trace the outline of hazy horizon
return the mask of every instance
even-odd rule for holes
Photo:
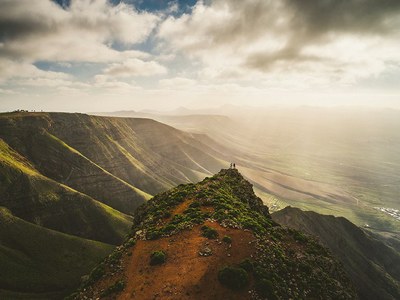
[[[182,106],[193,109],[201,109],[229,104],[259,107],[276,106],[358,106],[400,108],[400,2],[395,0],[332,1],[290,0],[275,1],[255,0],[248,1],[218,0],[197,1],[119,0],[48,0],[44,1],[0,0],[0,112],[18,109],[81,112],[154,109],[159,110],[171,110]]]

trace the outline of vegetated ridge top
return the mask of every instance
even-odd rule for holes
[[[72,297],[74,299],[109,297],[120,299],[152,299],[156,297],[164,299],[302,299],[306,298],[333,299],[356,299],[354,288],[345,274],[341,265],[332,257],[328,251],[311,238],[295,230],[281,227],[271,219],[268,209],[254,193],[251,184],[235,169],[224,169],[212,177],[208,177],[196,184],[182,184],[166,192],[160,193],[137,209],[130,237],[90,274],[88,279]]]

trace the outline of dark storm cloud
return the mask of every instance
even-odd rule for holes
[[[400,1],[396,0],[302,0],[287,0],[288,8],[294,12],[293,21],[293,26],[305,26],[310,35],[317,35],[331,31],[336,32],[354,32],[370,34],[384,34],[399,29],[392,27],[390,20],[394,17],[398,17],[400,12]]]
[[[16,38],[45,33],[49,32],[50,30],[54,30],[57,25],[56,21],[57,17],[50,13],[56,11],[58,16],[58,9],[55,4],[49,3],[46,4],[47,10],[45,11],[38,10],[34,7],[28,6],[23,1],[4,0],[0,0],[0,41],[5,42]]]
[[[274,63],[285,61],[289,62],[314,61],[321,59],[316,56],[312,57],[302,54],[301,51],[305,46],[326,43],[340,35],[377,36],[388,36],[399,33],[400,5],[400,1],[394,0],[285,0],[285,7],[281,7],[280,13],[287,21],[285,32],[288,38],[287,42],[284,48],[272,53],[259,52],[249,56],[245,64],[249,67],[260,69],[269,69]],[[256,19],[260,18],[261,11],[255,11],[251,17],[247,16],[247,18]]]

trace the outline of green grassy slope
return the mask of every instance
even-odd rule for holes
[[[150,194],[154,194],[180,183],[194,180],[199,180],[206,175],[210,175],[221,167],[224,163],[209,153],[206,145],[198,143],[192,136],[168,126],[149,119],[110,118],[90,116],[79,114],[49,114],[53,122],[51,132],[99,165],[121,179]],[[65,125],[68,121],[74,124],[73,128],[65,131]]]
[[[119,244],[129,230],[131,218],[97,201],[66,186],[49,179],[41,174],[30,165],[28,161],[9,147],[4,141],[0,140],[0,205],[8,208],[15,215],[27,221],[52,229],[82,237],[114,244]]]
[[[362,230],[344,218],[322,215],[309,211],[302,211],[296,208],[288,207],[272,214],[273,219],[279,223],[296,229],[317,237],[323,245],[329,248],[332,252],[343,264],[350,277],[351,277],[357,288],[360,299],[400,299],[400,256],[399,252],[388,246],[367,232]]]
[[[38,116],[8,117],[0,115],[0,137],[4,139],[7,143],[31,162],[40,173],[56,181],[66,185],[123,212],[132,214],[137,206],[144,202],[150,196],[111,174],[80,153],[72,147],[49,132],[52,126],[52,121],[47,114],[42,114]],[[103,148],[92,149],[94,154],[101,153]],[[108,151],[102,155],[107,155],[109,160],[113,159]],[[73,117],[69,122],[74,123]],[[86,143],[91,142],[88,139]]]
[[[81,114],[47,113],[9,113],[0,115],[0,136],[14,149],[25,157],[44,175],[69,186],[117,209],[127,213],[133,213],[134,209],[153,194],[163,191],[179,183],[195,181],[213,173],[227,164],[225,154],[214,150],[205,143],[198,140],[196,136],[182,132],[164,124],[148,119],[137,119],[98,117]]]
[[[12,215],[8,209],[0,207],[0,299],[37,298],[59,298],[79,284],[81,276],[88,274],[93,267],[114,248],[110,245],[75,237],[41,227],[25,221]]]

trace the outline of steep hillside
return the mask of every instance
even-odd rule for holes
[[[56,182],[40,174],[28,161],[13,150],[0,139],[0,205],[9,209],[14,215],[27,221],[38,225],[62,232],[86,238],[113,244],[119,244],[126,234],[131,223],[131,218],[97,201],[62,184]]]
[[[141,119],[104,118],[78,114],[42,113],[17,112],[0,114],[0,206],[9,221],[0,233],[0,272],[0,299],[54,299],[76,287],[82,274],[87,274],[89,269],[112,250],[110,245],[120,244],[130,230],[133,212],[153,194],[183,182],[196,181],[218,169],[224,162],[224,156],[191,135],[151,120]]]
[[[79,285],[80,277],[87,273],[92,268],[112,250],[112,246],[67,235],[32,224],[14,216],[6,208],[0,207],[0,299],[58,299]]]
[[[322,215],[309,211],[302,211],[296,208],[289,207],[272,214],[272,218],[279,223],[301,231],[317,237],[322,244],[330,249],[335,256],[342,262],[346,270],[356,285],[360,299],[400,299],[400,254],[392,248],[386,245],[367,232],[356,226],[344,218],[338,218],[331,216]]]
[[[219,153],[193,136],[152,120],[146,119],[111,118],[91,116],[80,114],[42,113],[10,113],[0,115],[0,136],[10,147],[30,161],[35,168],[44,175],[68,186],[125,213],[132,214],[137,206],[154,194],[172,187],[179,183],[195,181],[215,172],[226,164],[223,154]]]
[[[73,147],[76,145],[70,145],[55,135],[51,130],[56,122],[47,114],[1,114],[0,119],[0,136],[6,143],[27,160],[43,175],[70,187],[125,213],[133,213],[134,209],[146,199],[146,194],[120,179],[92,161]],[[76,121],[73,114],[67,114],[57,127],[64,127],[65,132],[79,140],[79,134],[71,128],[91,129],[90,124],[81,124]],[[114,160],[109,152],[101,153],[104,149],[95,143],[92,147],[93,155],[108,155],[109,161]],[[86,135],[82,137],[82,142],[90,146],[91,142]]]
[[[102,263],[95,268],[80,290],[70,297],[76,299],[211,299],[293,299],[308,298],[331,299],[356,299],[355,293],[340,264],[318,243],[295,230],[282,228],[271,219],[268,209],[259,198],[254,195],[251,184],[244,179],[236,169],[222,170],[216,175],[197,184],[180,185],[166,192],[159,194],[139,208],[135,216],[131,237]]]

